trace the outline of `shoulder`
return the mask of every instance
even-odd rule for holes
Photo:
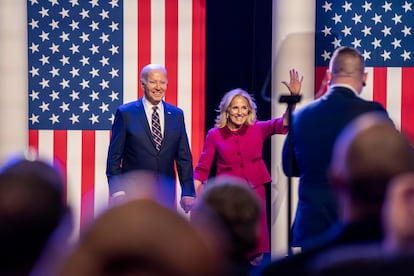
[[[126,103],[123,104],[118,107],[118,109],[120,112],[124,112],[129,111],[135,109],[141,105],[142,105],[142,100],[140,99],[138,100]]]
[[[163,102],[164,108],[166,113],[167,112],[171,112],[172,114],[183,115],[184,113],[182,109],[174,105],[170,104],[166,102]]]

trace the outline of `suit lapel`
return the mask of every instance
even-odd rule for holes
[[[155,143],[153,140],[152,133],[150,127],[150,125],[147,119],[145,111],[142,100],[142,98],[139,98],[141,99],[137,102],[138,114],[138,119],[140,124],[141,124],[147,135],[151,144],[152,144],[154,148],[155,150]]]

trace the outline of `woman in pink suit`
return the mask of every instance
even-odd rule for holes
[[[216,175],[228,175],[237,177],[246,180],[246,182],[258,195],[262,202],[262,210],[259,239],[257,248],[248,257],[252,265],[257,265],[261,263],[264,253],[270,253],[270,247],[267,222],[265,184],[271,182],[271,177],[262,156],[263,142],[273,134],[287,134],[287,111],[282,117],[264,121],[258,121],[256,117],[256,105],[252,97],[244,90],[237,88],[226,93],[223,97],[217,110],[219,113],[215,122],[215,127],[209,130],[206,136],[202,152],[194,173],[195,185],[198,191],[202,191],[202,184],[207,182],[212,164],[216,161]],[[282,82],[289,90],[292,95],[296,95],[300,93],[301,85],[303,77],[299,77],[297,70],[290,70],[290,82]]]

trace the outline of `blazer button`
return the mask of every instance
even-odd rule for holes
[[[240,152],[237,152],[237,156],[240,156]]]
[[[242,168],[245,166],[242,164],[239,166]]]

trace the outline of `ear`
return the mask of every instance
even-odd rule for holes
[[[145,89],[145,84],[141,79],[140,81],[140,86],[144,91]]]
[[[331,80],[332,80],[332,73],[328,68],[325,74],[325,78],[324,81],[326,81],[327,85],[329,85]]]
[[[368,78],[368,74],[369,73],[365,72],[362,77],[362,82],[363,86],[366,86],[367,76]]]

